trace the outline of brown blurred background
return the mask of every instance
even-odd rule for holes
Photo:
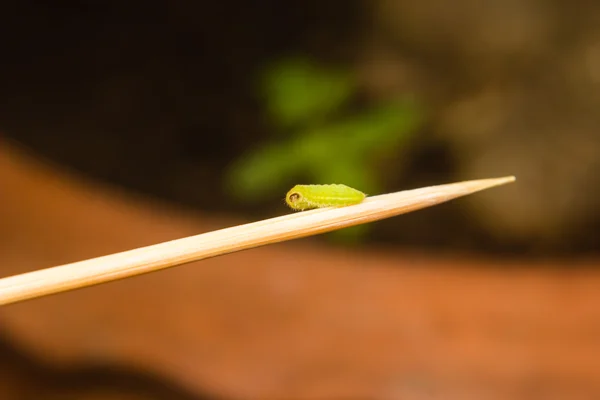
[[[362,182],[380,192],[472,179],[516,174],[518,183],[372,225],[349,240],[325,236],[248,251],[119,282],[5,307],[0,312],[0,399],[341,399],[600,399],[600,238],[600,133],[600,3],[541,0],[473,2],[411,1],[398,0],[214,2],[65,1],[5,1],[0,7],[0,272],[5,276],[164,241],[287,212],[280,198],[291,185],[309,179],[350,180],[368,170]],[[277,125],[260,82],[270,66],[293,57],[309,60],[323,76],[323,94],[333,96],[327,67],[344,72],[354,90],[346,103],[292,131]],[[421,118],[399,143],[352,160],[342,169],[343,159],[317,166],[320,175],[307,175],[321,152],[354,156],[355,152],[323,139],[337,122],[353,129],[353,118],[399,96],[415,99]],[[230,176],[238,164],[254,182],[268,195],[244,202],[254,194],[231,195],[231,186],[244,186]],[[270,183],[263,179],[283,170],[281,162],[296,157],[302,165]],[[248,154],[276,154],[263,168],[241,163]],[[291,91],[280,106],[295,104],[312,93]]]

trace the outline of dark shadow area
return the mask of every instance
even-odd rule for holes
[[[256,91],[256,79],[264,65],[281,56],[298,53],[309,54],[319,58],[342,59],[347,51],[340,50],[341,40],[351,43],[359,17],[358,1],[288,1],[266,0],[250,2],[235,0],[215,2],[178,1],[125,2],[63,1],[57,3],[41,1],[5,2],[0,7],[0,34],[5,40],[1,46],[0,81],[0,130],[39,154],[94,178],[174,202],[208,210],[231,210],[234,206],[222,192],[222,175],[228,164],[243,152],[268,136]]]
[[[120,399],[166,400],[219,400],[224,398],[209,394],[199,395],[193,394],[159,376],[153,375],[142,371],[115,366],[89,365],[73,366],[66,368],[59,368],[49,365],[42,360],[31,356],[28,352],[15,345],[6,334],[0,333],[0,394],[2,399],[7,400],[57,400],[96,398],[122,400]]]

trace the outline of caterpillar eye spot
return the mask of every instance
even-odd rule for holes
[[[290,193],[289,200],[292,202],[296,202],[300,200],[301,196],[300,194],[296,193],[292,193],[291,195]]]

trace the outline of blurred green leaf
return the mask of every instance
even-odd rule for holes
[[[378,184],[378,172],[371,167],[370,160],[379,153],[391,151],[417,127],[420,119],[417,113],[405,103],[394,102],[376,107],[365,113],[303,131],[288,140],[270,144],[251,153],[240,160],[233,166],[229,176],[229,182],[235,196],[250,201],[260,200],[281,189],[284,182],[294,177],[304,176],[316,183],[343,183],[370,193],[378,193],[381,189]]]
[[[340,108],[352,95],[356,88],[354,79],[348,72],[339,70],[319,68],[306,59],[297,58],[284,61],[276,65],[267,71],[263,82],[267,105],[270,114],[274,121],[283,128],[288,128],[305,123],[313,122],[322,119],[331,112]]]
[[[334,231],[327,234],[333,241],[346,245],[350,245],[357,244],[370,232],[371,226],[367,224],[362,224]]]
[[[285,61],[268,70],[262,82],[267,110],[281,131],[290,134],[287,138],[260,148],[243,157],[231,169],[227,180],[233,196],[248,202],[259,201],[276,193],[280,194],[288,190],[286,186],[295,183],[311,183],[318,184],[343,183],[371,195],[381,193],[382,171],[377,170],[377,165],[374,161],[393,154],[418,127],[423,119],[416,103],[403,99],[393,100],[374,105],[369,109],[358,113],[347,110],[343,113],[343,107],[354,94],[357,84],[349,72],[322,68],[305,59],[298,58]],[[334,239],[349,244],[359,241],[368,230],[368,226],[358,226],[330,233]],[[307,179],[303,182],[293,182],[298,178]]]

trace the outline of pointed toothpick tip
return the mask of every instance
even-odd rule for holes
[[[468,193],[475,193],[475,192],[507,184],[516,181],[516,176],[505,176],[507,177],[491,178],[465,181],[452,184],[445,185],[441,185],[441,187],[457,187],[464,189]]]
[[[503,185],[516,181],[516,176],[507,176],[505,177],[493,178],[465,181],[452,184],[438,186],[440,188],[447,189],[451,197],[460,197]]]
[[[499,186],[517,181],[515,176],[505,176],[507,177],[492,178],[463,182],[469,184],[473,184],[479,186],[483,189]]]
[[[516,177],[514,176],[505,176],[507,177],[495,178],[495,179],[498,183],[498,185],[514,182],[516,181]]]

